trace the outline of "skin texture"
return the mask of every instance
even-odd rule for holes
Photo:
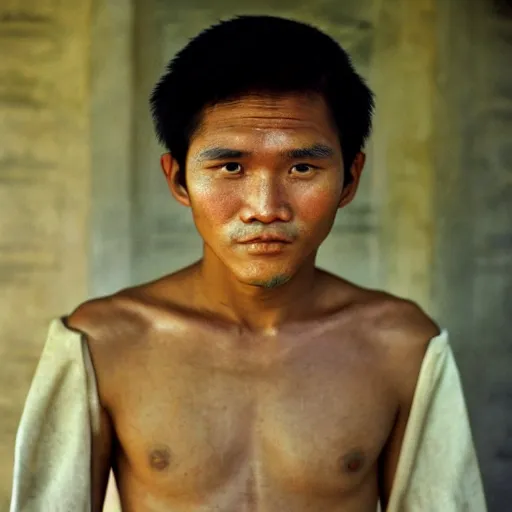
[[[162,168],[173,197],[192,211],[195,224],[204,241],[204,257],[189,267],[155,281],[83,304],[66,320],[69,327],[86,334],[97,378],[102,410],[102,431],[93,441],[93,484],[94,510],[101,510],[109,468],[114,467],[124,511],[314,511],[375,512],[379,497],[386,507],[420,367],[430,339],[439,333],[438,327],[414,304],[378,291],[363,289],[315,267],[316,251],[330,231],[338,210],[352,201],[365,163],[361,152],[351,167],[353,182],[344,188],[341,148],[329,112],[321,96],[289,95],[280,97],[249,96],[205,110],[199,131],[193,136],[187,158],[186,189],[179,184],[180,169],[171,154],[162,155]],[[238,243],[247,238],[264,235],[285,237],[289,242],[260,245]]]

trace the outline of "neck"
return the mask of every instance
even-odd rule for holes
[[[314,265],[315,253],[292,278],[284,284],[271,288],[266,288],[240,282],[216,256],[205,250],[204,258],[198,263],[198,269],[201,295],[207,308],[237,324],[244,330],[271,335],[276,334],[284,324],[293,322],[302,318],[311,310],[313,299],[313,291],[318,271]]]

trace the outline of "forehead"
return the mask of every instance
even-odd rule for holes
[[[339,137],[333,118],[323,97],[318,94],[288,94],[286,95],[248,95],[235,100],[227,101],[206,108],[202,114],[199,126],[191,141],[190,149],[210,143],[229,143],[266,145],[271,144],[281,145],[303,143],[319,143],[329,144],[335,148],[339,146]]]

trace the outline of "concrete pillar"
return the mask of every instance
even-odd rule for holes
[[[512,73],[508,64],[512,48],[509,35],[512,29],[512,11],[506,2],[469,1],[463,4],[456,0],[437,0],[439,11],[440,72],[437,105],[437,224],[436,274],[434,283],[442,322],[451,331],[454,350],[460,366],[482,470],[490,512],[506,510],[512,499],[509,483],[512,477],[512,415],[510,406],[512,394],[511,375],[512,355],[510,306],[512,302],[512,192],[510,138],[512,123]]]
[[[372,59],[371,76],[377,97],[377,109],[374,135],[372,141],[375,170],[374,175],[374,195],[380,203],[379,237],[382,287],[398,295],[413,299],[430,312],[433,308],[431,284],[433,272],[434,220],[434,173],[433,140],[434,96],[436,88],[436,56],[437,52],[436,15],[436,2],[432,0],[381,0],[376,22],[375,46]]]
[[[7,510],[11,486],[14,437],[27,391],[52,317],[65,313],[86,297],[88,276],[88,246],[90,191],[89,125],[89,33],[90,1],[72,2],[58,2],[54,0],[6,0],[0,6],[0,132],[2,141],[0,149],[0,388],[3,392],[0,402],[0,510]]]
[[[111,293],[131,284],[131,194],[132,190],[131,175],[134,154],[132,139],[134,119],[132,101],[134,65],[133,55],[134,43],[134,11],[133,0],[98,0],[93,3],[91,22],[91,62],[90,66],[91,100],[91,164],[92,170],[91,203],[91,253],[90,296],[97,296]]]

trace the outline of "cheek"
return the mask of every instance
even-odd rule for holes
[[[206,177],[202,177],[189,186],[189,194],[191,202],[193,214],[197,222],[207,222],[211,224],[221,223],[231,218],[236,213],[238,205],[236,195],[227,193],[216,185],[215,181]]]
[[[321,186],[309,189],[300,195],[297,202],[297,213],[304,222],[315,222],[330,221],[335,215],[337,211],[339,203],[339,195],[333,189],[332,185],[326,184],[325,186]]]

